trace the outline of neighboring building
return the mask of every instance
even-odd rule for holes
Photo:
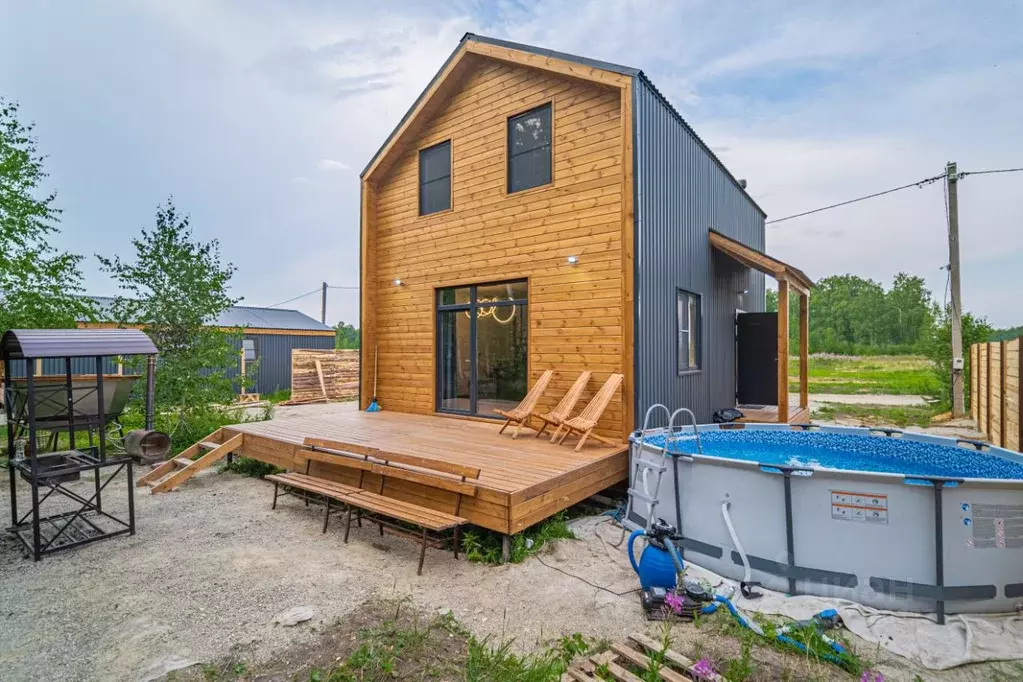
[[[625,436],[640,424],[647,407],[657,403],[693,409],[700,421],[709,421],[713,411],[736,405],[737,393],[759,398],[750,418],[786,421],[806,418],[805,409],[788,410],[787,334],[777,335],[777,316],[761,314],[738,326],[747,337],[737,345],[737,318],[764,310],[765,272],[807,297],[812,284],[801,272],[765,255],[765,213],[640,70],[467,34],[362,173],[361,244],[362,407],[375,393],[387,410],[486,417],[497,407],[515,404],[543,369],[558,371],[542,405],[551,408],[584,368],[594,373],[586,400],[613,371],[625,373],[625,385],[600,424],[605,433]],[[747,362],[737,361],[736,345],[747,349]]]
[[[255,385],[247,391],[256,393],[267,394],[279,389],[291,389],[291,349],[334,349],[335,335],[334,329],[296,310],[245,306],[232,306],[219,316],[214,325],[229,331],[241,328],[243,333],[242,339],[233,343],[240,353],[237,367],[230,369],[226,374],[233,378],[240,372],[243,357],[247,366],[257,361]],[[115,299],[111,297],[91,297],[96,301],[101,319]],[[107,326],[111,323],[95,323],[79,322],[79,327]]]

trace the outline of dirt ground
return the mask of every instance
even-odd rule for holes
[[[34,562],[24,558],[15,540],[6,534],[0,540],[0,666],[4,679],[158,680],[170,669],[232,657],[257,666],[294,647],[315,646],[323,630],[343,621],[371,599],[406,599],[425,614],[450,611],[477,636],[499,641],[512,638],[523,651],[559,635],[580,632],[589,637],[616,640],[637,629],[650,631],[633,592],[635,579],[624,552],[612,546],[620,531],[596,517],[575,522],[580,541],[560,541],[542,555],[520,564],[494,567],[453,560],[451,554],[429,549],[423,577],[415,576],[417,548],[405,539],[379,536],[374,528],[354,529],[351,542],[346,546],[336,525],[321,535],[321,510],[287,497],[271,512],[271,485],[259,480],[210,470],[175,492],[152,496],[145,488],[137,492],[137,535],[113,539]],[[274,624],[276,614],[297,605],[312,608],[312,620],[292,628]],[[911,679],[918,672],[893,657],[881,667],[890,679]],[[123,507],[126,499],[124,482],[111,484],[103,497],[109,508]],[[923,674],[924,679],[988,679],[965,669],[939,675]],[[8,493],[4,485],[0,509],[8,508]]]

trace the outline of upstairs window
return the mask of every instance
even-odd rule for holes
[[[530,111],[508,118],[508,192],[511,193],[552,183],[551,134],[551,105],[547,104]]]
[[[700,296],[696,294],[682,290],[677,290],[678,372],[682,373],[699,370],[700,366],[700,347],[701,309]]]
[[[451,144],[449,140],[419,152],[419,215],[426,215],[450,209],[451,205]]]

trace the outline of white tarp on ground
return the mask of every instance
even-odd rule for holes
[[[1023,616],[1016,614],[994,615],[948,615],[944,626],[937,625],[933,615],[878,610],[845,600],[808,596],[791,597],[767,590],[759,590],[763,596],[752,601],[742,598],[735,582],[687,562],[687,572],[690,577],[701,578],[716,586],[733,585],[735,596],[733,603],[742,610],[785,616],[797,620],[808,619],[820,611],[833,608],[839,612],[847,629],[860,638],[932,670],[943,670],[970,663],[1023,659]],[[612,561],[590,566],[592,577],[599,577],[601,584],[612,585],[619,591],[636,578],[627,558],[624,545],[614,549],[622,531],[605,519],[591,517],[573,521],[572,526],[579,538],[590,544],[595,536],[603,547],[600,553]]]
[[[713,584],[734,584],[735,590],[734,605],[743,610],[783,616],[797,620],[808,619],[823,610],[834,609],[838,611],[847,629],[859,637],[930,669],[943,670],[970,663],[1023,659],[1023,616],[1016,614],[994,615],[975,615],[953,614],[946,616],[946,625],[937,625],[933,615],[907,612],[883,611],[845,600],[804,595],[792,597],[765,589],[758,589],[762,596],[756,599],[745,599],[740,595],[737,584],[691,563],[687,563],[687,575],[702,578]]]

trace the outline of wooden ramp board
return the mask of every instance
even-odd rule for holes
[[[660,657],[663,651],[663,661],[657,669],[658,679],[664,682],[688,682],[692,680],[711,682],[728,682],[725,678],[715,673],[702,673],[696,667],[696,662],[670,648],[665,650],[661,643],[641,633],[634,633],[624,642],[613,644],[610,650],[591,656],[587,660],[573,665],[561,678],[562,682],[614,681],[623,682],[640,682],[649,678],[643,675],[652,669],[651,656]]]
[[[220,429],[201,441],[194,444],[174,457],[162,463],[136,481],[136,486],[149,486],[153,493],[164,492],[175,489],[201,471],[206,469],[241,447],[245,437],[241,434],[228,436]]]
[[[478,497],[465,501],[464,516],[472,523],[503,533],[514,533],[540,521],[597,492],[628,478],[627,446],[588,443],[577,453],[570,447],[551,444],[546,439],[522,438],[515,440],[499,433],[500,423],[391,412],[368,413],[353,409],[322,416],[297,417],[230,426],[224,428],[225,434],[245,433],[246,439],[238,454],[287,468],[304,470],[305,462],[298,463],[308,443],[333,441],[383,452],[430,459],[479,470]],[[412,482],[388,480],[386,494],[429,507],[432,498],[438,509],[447,509],[453,493]],[[350,483],[359,478],[331,472],[327,466],[313,466],[312,474]],[[367,475],[364,487],[371,489],[370,479]]]

